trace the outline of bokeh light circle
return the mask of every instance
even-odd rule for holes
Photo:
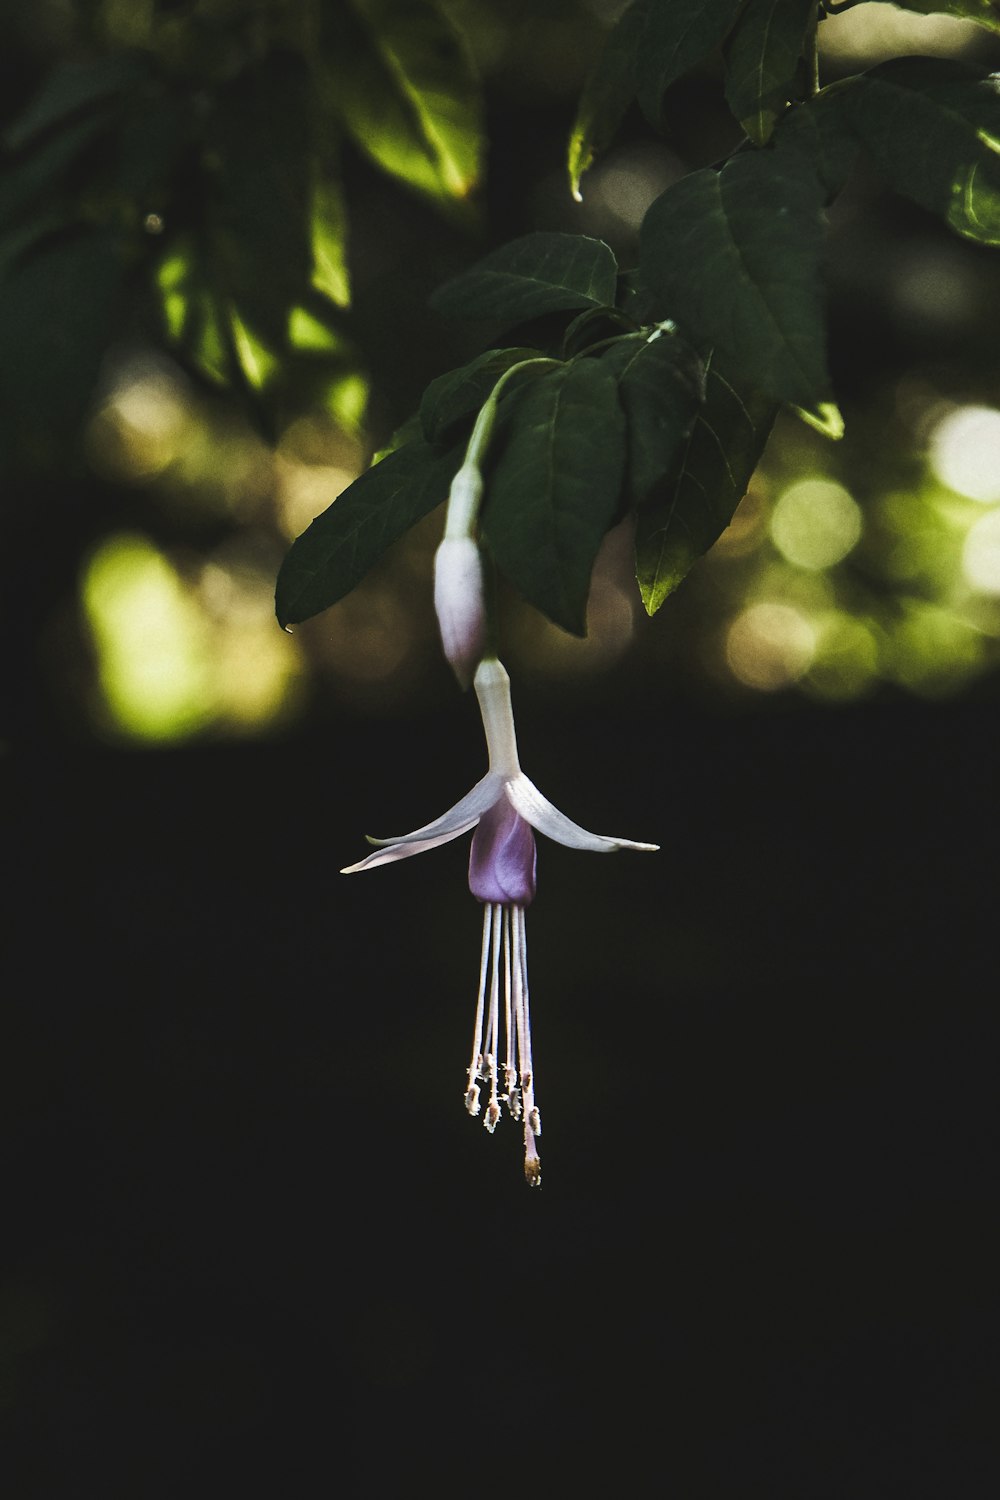
[[[930,436],[929,463],[936,477],[951,490],[982,503],[1000,502],[1000,410],[982,405],[967,405],[950,412],[937,423]]]
[[[776,547],[789,562],[806,569],[817,571],[833,566],[847,556],[861,538],[863,522],[860,509],[847,490],[835,481],[814,477],[801,480],[787,487],[777,500],[770,521],[771,537]]]

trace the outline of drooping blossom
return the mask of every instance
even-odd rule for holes
[[[541,1127],[534,1089],[524,911],[535,895],[536,859],[534,829],[569,848],[606,853],[621,849],[655,851],[658,845],[591,833],[576,824],[549,802],[520,768],[507,672],[495,656],[482,659],[473,682],[482,714],[489,759],[487,774],[443,816],[405,835],[370,842],[378,846],[372,854],[342,872],[353,873],[395,862],[444,844],[474,829],[469,864],[470,891],[483,905],[483,934],[475,1028],[465,1093],[465,1106],[472,1116],[481,1113],[481,1084],[489,1088],[483,1123],[492,1134],[506,1104],[513,1119],[523,1121],[526,1179],[532,1186],[541,1183],[537,1140]],[[504,1044],[501,1061],[501,1012]]]

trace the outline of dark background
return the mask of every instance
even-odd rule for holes
[[[995,676],[937,704],[882,690],[865,703],[832,709],[792,695],[722,700],[681,680],[623,673],[566,696],[514,683],[524,767],[548,795],[584,825],[661,843],[659,855],[596,859],[541,842],[539,896],[528,921],[545,1186],[529,1192],[509,1121],[490,1140],[461,1108],[479,952],[479,912],[464,886],[465,841],[355,881],[335,872],[364,853],[362,835],[413,827],[449,805],[483,770],[476,711],[441,678],[426,711],[372,719],[322,694],[277,740],[137,752],[104,746],[74,717],[47,674],[51,622],[74,585],[81,549],[121,516],[124,500],[77,473],[62,484],[25,475],[5,523],[2,830],[8,873],[0,1111],[0,1462],[5,1500],[228,1496],[666,1493],[690,1500],[785,1494],[803,1500],[978,1499],[996,1494],[996,1163],[997,697]],[[355,162],[351,184],[359,223],[389,258],[359,277],[356,329],[388,428],[451,356],[431,340],[422,295],[470,251]],[[962,359],[995,375],[995,343],[902,329],[887,316],[874,253],[840,261],[833,365],[856,418],[877,387],[920,359]],[[490,88],[492,238],[541,224],[532,188],[560,169],[569,97],[498,75]],[[896,204],[867,219],[880,246],[933,231]],[[684,96],[688,158],[708,149],[697,89]],[[670,605],[652,629],[680,630]]]
[[[470,705],[412,722],[326,727],[276,746],[144,755],[40,751],[5,774],[7,837],[16,853],[15,978],[7,983],[5,1130],[6,1455],[20,1471],[11,1495],[360,1494],[494,1492],[520,1482],[538,1494],[666,1487],[687,1495],[974,1496],[993,1494],[995,1220],[995,709],[989,701],[933,710],[902,704],[829,713],[779,704],[729,720],[663,700],[645,712],[547,718],[544,704],[522,705],[525,763],[573,815],[664,844],[658,857],[585,858],[546,843],[529,927],[545,1178],[538,1194],[523,1185],[517,1136],[506,1120],[490,1140],[461,1106],[478,952],[478,911],[462,887],[464,848],[348,882],[331,872],[360,851],[360,827],[394,828],[432,814],[480,769]]]

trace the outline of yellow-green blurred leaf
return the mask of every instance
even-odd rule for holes
[[[342,341],[333,329],[304,307],[299,306],[292,309],[289,320],[288,334],[289,342],[293,348],[306,352],[335,353],[342,348]]]
[[[637,60],[651,0],[637,0],[627,10],[608,37],[602,54],[584,86],[568,147],[568,168],[571,191],[576,200],[581,201],[580,183],[583,175],[592,164],[595,154],[611,141],[635,95],[637,74]]]
[[[242,371],[250,385],[259,391],[267,384],[277,369],[278,362],[275,356],[233,308],[230,313],[230,322],[235,350]]]
[[[350,6],[339,10],[325,49],[330,101],[358,146],[388,172],[439,201],[449,203],[466,200],[480,179],[482,150],[482,109],[479,87],[463,41],[438,7],[427,0],[351,0]]]
[[[347,213],[340,184],[329,177],[318,183],[313,191],[311,224],[313,263],[312,285],[339,306],[347,307],[352,299],[346,251],[347,239]]]

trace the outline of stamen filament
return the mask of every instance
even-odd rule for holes
[[[520,1059],[524,1117],[525,1176],[529,1186],[541,1186],[541,1168],[536,1139],[541,1132],[540,1116],[534,1100],[533,1070],[526,940],[526,927],[523,908],[515,911],[515,973],[520,975]]]
[[[525,909],[518,903],[484,902],[483,933],[476,1017],[465,1104],[471,1115],[480,1113],[478,1082],[489,1083],[489,1097],[482,1124],[492,1135],[502,1115],[501,1097],[514,1121],[523,1120],[525,1177],[530,1186],[541,1185],[541,1165],[536,1141],[541,1133],[540,1115],[534,1099],[532,1051],[527,966]],[[499,1094],[499,1053],[501,962],[503,975],[504,1093]]]
[[[490,1133],[494,1131],[500,1117],[500,1109],[498,1101],[498,1084],[499,966],[501,941],[505,933],[502,909],[499,903],[493,903],[492,928],[492,958],[490,980],[490,1003],[487,1027],[486,1054],[487,1073],[490,1086],[490,1097],[483,1124]]]
[[[484,904],[484,913],[479,988],[471,1058],[467,1078],[467,1090],[465,1096],[466,1108],[471,1115],[476,1116],[480,1110],[477,1080],[481,1078],[481,1071],[483,1063],[483,1024],[486,982],[491,943],[492,905]]]

